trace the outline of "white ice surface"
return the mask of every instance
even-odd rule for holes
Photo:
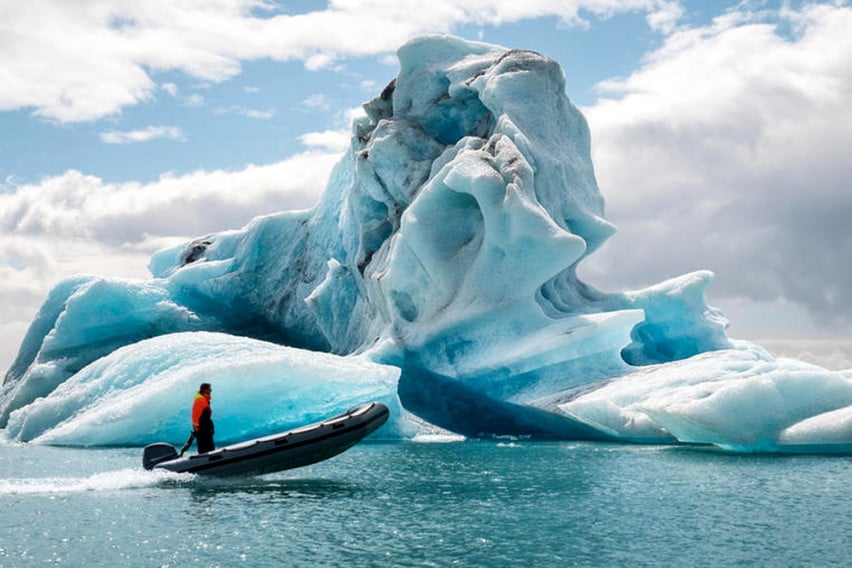
[[[391,407],[393,419],[376,435],[397,438],[405,431],[405,413],[401,412],[395,392],[400,369],[370,362],[362,358],[316,353],[218,333],[197,332],[165,335],[122,348],[88,366],[45,397],[12,413],[3,435],[14,440],[63,445],[101,446],[106,445],[141,445],[157,440],[183,443],[191,430],[190,410],[195,393],[202,382],[213,383],[212,407],[218,442],[224,443],[248,439],[281,431],[331,416],[368,401],[380,401]]]

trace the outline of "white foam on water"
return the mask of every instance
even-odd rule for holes
[[[0,495],[23,495],[83,493],[93,491],[115,491],[153,487],[169,483],[181,483],[194,480],[196,476],[192,474],[180,474],[164,470],[147,471],[138,469],[124,469],[99,473],[84,478],[60,477],[6,479],[0,480]]]
[[[418,443],[448,443],[461,442],[466,440],[466,436],[451,433],[441,434],[422,433],[414,436],[412,441]]]

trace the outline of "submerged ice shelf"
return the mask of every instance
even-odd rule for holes
[[[400,74],[365,108],[367,116],[354,122],[350,148],[333,172],[323,197],[313,209],[260,216],[243,228],[212,234],[153,255],[150,281],[78,276],[57,285],[36,316],[0,391],[0,425],[9,439],[71,445],[143,444],[155,439],[184,438],[186,397],[203,380],[217,383],[219,437],[225,441],[260,435],[342,410],[366,399],[384,401],[393,411],[385,436],[409,437],[435,426],[467,435],[501,435],[713,444],[736,451],[849,452],[852,445],[852,371],[834,372],[770,355],[759,346],[727,338],[724,316],[704,302],[713,274],[699,270],[641,290],[613,293],[600,292],[577,277],[577,265],[613,234],[593,172],[588,125],[567,97],[559,64],[539,54],[441,36],[418,38],[399,48]]]

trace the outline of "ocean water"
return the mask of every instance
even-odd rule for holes
[[[0,446],[0,566],[339,566],[852,566],[852,457],[743,456],[696,448],[469,440],[440,443],[363,443],[329,461],[306,468],[262,477],[219,480],[143,471],[138,448],[88,450],[31,446]]]

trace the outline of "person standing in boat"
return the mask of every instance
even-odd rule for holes
[[[210,383],[202,383],[198,391],[195,396],[192,408],[192,423],[193,431],[197,444],[198,453],[200,454],[209,452],[215,449],[213,437],[214,435],[214,425],[211,417],[212,413],[210,403],[212,388]]]

